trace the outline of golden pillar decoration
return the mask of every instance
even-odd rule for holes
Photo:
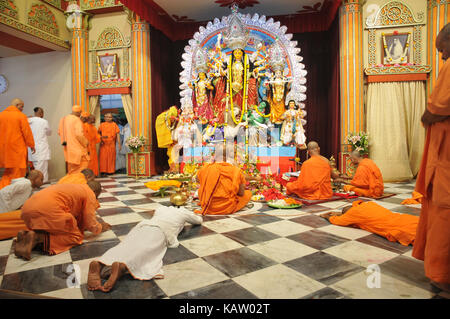
[[[154,154],[152,150],[153,143],[152,138],[152,118],[151,95],[151,70],[150,47],[150,33],[149,24],[143,20],[138,15],[134,15],[132,22],[131,62],[132,68],[132,91],[133,113],[133,124],[131,128],[134,135],[144,136],[147,140],[150,153],[150,171],[152,175],[156,173],[154,166]]]
[[[363,62],[362,41],[363,35],[362,24],[362,7],[358,0],[344,0],[340,10],[340,67],[341,117],[341,144],[346,144],[345,139],[348,133],[364,131],[366,126],[365,121],[363,95]]]
[[[436,83],[438,77],[439,71],[442,67],[444,63],[440,54],[437,50],[435,45],[437,36],[439,32],[446,24],[450,22],[450,14],[449,5],[450,1],[446,0],[428,0],[427,11],[427,64],[431,66],[431,71],[427,85],[428,91],[428,95],[431,93],[433,88]]]
[[[71,48],[72,64],[72,105],[81,105],[83,112],[89,109],[88,97],[86,90],[88,81],[88,27],[89,25],[88,20],[91,15],[76,8],[74,8],[70,11],[65,12],[67,19],[67,26],[72,32],[72,44]]]

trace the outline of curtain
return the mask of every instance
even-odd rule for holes
[[[133,108],[132,99],[130,94],[121,94],[122,102],[125,114],[128,122],[132,131],[133,128]]]
[[[195,32],[197,32],[200,26],[206,27],[206,22],[190,22],[186,21],[180,22],[175,22],[165,14],[161,14],[161,11],[165,11],[154,1],[132,0],[121,0],[121,3],[140,16],[155,28],[161,31],[169,38],[173,41],[178,40],[187,40],[192,38]],[[273,16],[274,21],[279,21],[281,25],[285,25],[290,33],[319,32],[328,30],[332,22],[338,14],[338,10],[342,2],[341,0],[325,0],[318,11],[313,10],[299,14],[279,16]]]
[[[370,143],[370,156],[380,168],[384,181],[407,181],[417,175],[419,168],[425,140],[425,131],[421,124],[420,119],[426,107],[425,82],[417,81],[410,82],[395,82],[369,83],[367,94],[367,125]]]
[[[90,114],[96,115],[95,114],[95,112],[98,105],[99,100],[99,96],[97,95],[92,95],[94,96],[89,96],[89,110]]]

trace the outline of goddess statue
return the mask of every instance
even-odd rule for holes
[[[196,114],[199,118],[202,123],[205,124],[211,120],[215,118],[215,114],[211,105],[212,95],[211,91],[215,88],[211,84],[210,80],[207,77],[207,73],[208,67],[206,63],[205,53],[201,50],[198,50],[196,57],[196,69],[198,73],[198,77],[196,81],[189,83],[189,87],[193,90],[193,94],[192,103]]]
[[[289,145],[293,141],[300,146],[304,146],[306,139],[302,122],[304,116],[304,112],[299,108],[298,110],[294,100],[290,100],[288,106],[288,110],[285,111],[281,117],[283,123],[281,129],[280,139],[284,145]]]

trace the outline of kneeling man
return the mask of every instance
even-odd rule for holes
[[[101,191],[100,183],[96,181],[90,181],[86,184],[60,184],[54,185],[34,194],[29,200],[27,200],[22,208],[22,218],[30,231],[20,231],[17,236],[17,240],[15,248],[15,256],[23,258],[27,260],[31,260],[31,251],[39,244],[43,244],[42,250],[49,255],[53,255],[61,253],[83,243],[85,229],[96,235],[112,228],[109,224],[97,222],[95,212],[99,205],[97,199]]]

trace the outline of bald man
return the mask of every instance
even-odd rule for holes
[[[105,231],[111,229],[111,225],[97,221],[96,214],[96,210],[99,206],[97,200],[98,197],[101,192],[101,185],[96,181],[90,181],[86,184],[59,184],[50,186],[43,190],[34,194],[29,200],[27,200],[22,208],[22,218],[30,231],[20,231],[17,235],[17,239],[15,247],[15,255],[26,260],[31,260],[31,251],[39,244],[43,244],[42,250],[49,255],[53,255],[61,253],[83,243],[84,235],[84,231],[89,231],[95,235]]]
[[[431,279],[432,284],[446,291],[450,291],[450,154],[450,58],[450,22],[439,33],[436,39],[436,49],[442,53],[442,58],[445,62],[439,73],[436,84],[428,99],[427,109],[422,117],[422,121],[427,131],[426,139],[422,161],[416,184],[416,191],[423,195],[422,206],[416,239],[411,256],[424,261],[425,275]]]
[[[31,170],[25,178],[12,179],[11,184],[5,187],[0,190],[0,213],[4,213],[13,211],[19,209],[25,202],[29,198],[32,193],[32,188],[39,188],[43,183],[43,173],[37,170]]]
[[[382,175],[380,170],[376,164],[371,159],[367,158],[362,158],[359,151],[354,151],[350,154],[350,158],[353,164],[357,166],[355,174],[353,178],[348,185],[344,185],[344,191],[348,192],[352,191],[356,193],[356,195],[361,196],[374,198],[382,196],[384,189],[384,185]]]
[[[50,159],[50,149],[48,141],[48,136],[50,136],[52,132],[49,125],[48,121],[44,119],[44,110],[40,107],[36,107],[34,110],[34,117],[27,118],[33,135],[35,143],[35,147],[36,151],[33,155],[30,151],[28,154],[28,160],[32,162],[35,169],[41,171],[44,176],[44,183],[48,183],[48,162]]]
[[[307,149],[310,158],[302,164],[300,174],[297,180],[286,185],[287,193],[288,195],[295,194],[303,199],[316,200],[328,199],[332,197],[333,193],[331,185],[331,178],[335,179],[339,177],[339,173],[333,171],[328,159],[320,155],[320,148],[317,142],[312,141],[308,143]]]
[[[78,173],[82,170],[88,167],[89,160],[88,149],[88,141],[84,135],[83,124],[80,119],[81,111],[81,107],[76,105],[72,109],[72,113],[62,118],[59,124],[58,133],[61,138],[61,143],[64,149],[64,156],[68,166],[68,174]]]
[[[22,113],[24,102],[20,99],[12,99],[10,106],[0,113],[0,167],[5,168],[2,178],[0,181],[0,189],[10,184],[13,179],[24,177],[26,173],[27,165],[27,146],[30,147],[32,153],[35,153],[35,143],[31,129],[26,115]]]

